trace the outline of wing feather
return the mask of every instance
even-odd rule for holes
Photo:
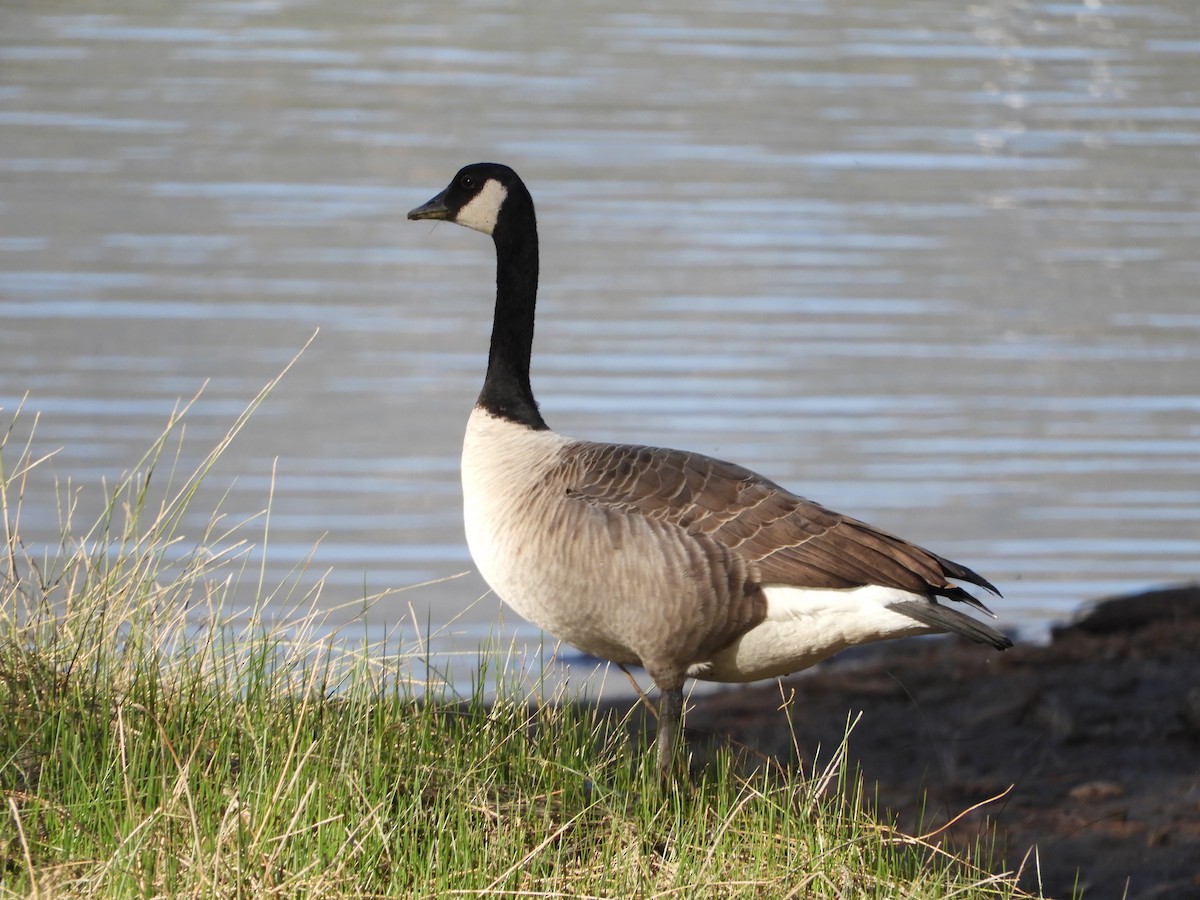
[[[837,513],[797,495],[743,467],[699,454],[645,446],[576,442],[563,455],[563,469],[554,476],[565,481],[569,495],[613,509],[680,526],[692,534],[709,536],[735,551],[755,567],[762,583],[817,588],[852,588],[874,583],[927,596],[939,595],[964,602],[990,613],[983,604],[950,580],[966,581],[998,595],[996,588],[972,570],[855,519]]]

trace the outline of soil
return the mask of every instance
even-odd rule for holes
[[[695,755],[712,741],[733,741],[752,753],[817,770],[827,763],[843,739],[848,715],[860,717],[848,740],[849,764],[860,767],[868,792],[907,834],[926,834],[954,822],[935,838],[945,846],[969,848],[996,829],[998,859],[1011,871],[1022,870],[1022,886],[1050,897],[1200,899],[1200,584],[1102,601],[1071,626],[1056,629],[1049,645],[1019,645],[1003,653],[946,638],[900,641],[832,662],[779,684],[761,684],[692,699],[685,732]],[[792,699],[788,715],[780,710],[785,696]]]

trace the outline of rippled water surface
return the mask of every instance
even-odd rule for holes
[[[492,246],[472,231],[403,220],[464,162],[497,158],[522,172],[537,199],[543,240],[542,297],[533,376],[546,418],[566,434],[683,446],[743,462],[815,499],[921,542],[986,574],[1006,592],[994,605],[1006,626],[1034,635],[1090,597],[1200,576],[1200,21],[1193,0],[1128,3],[987,2],[459,3],[119,2],[95,5],[48,0],[0,12],[0,396],[6,420],[25,397],[16,437],[37,418],[34,451],[60,450],[29,487],[21,524],[30,544],[57,533],[52,479],[82,486],[80,518],[100,507],[100,486],[135,465],[177,405],[207,386],[188,414],[181,468],[202,459],[253,396],[319,330],[319,334],[217,467],[187,526],[198,535],[218,501],[231,524],[271,505],[266,582],[326,579],[321,602],[330,607],[470,569],[460,524],[457,456],[463,425],[481,379],[491,314]],[[387,596],[366,617],[380,631],[408,618],[441,633],[434,648],[473,647],[488,633],[538,639],[472,575]]]

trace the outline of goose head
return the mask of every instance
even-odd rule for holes
[[[427,202],[408,212],[407,218],[411,220],[430,219],[449,221],[497,237],[496,233],[515,208],[526,207],[532,211],[532,203],[527,190],[515,172],[509,167],[495,163],[476,163],[464,167],[457,173],[446,188]]]

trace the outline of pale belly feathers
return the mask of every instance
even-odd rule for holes
[[[577,522],[564,521],[566,511],[560,508],[563,490],[550,488],[545,482],[560,461],[560,453],[572,441],[551,431],[537,431],[506,421],[476,407],[470,417],[464,442],[462,469],[465,532],[471,556],[485,581],[506,604],[538,627],[584,651],[619,662],[638,663],[638,654],[621,635],[626,630],[614,618],[613,604],[620,600],[607,595],[603,584],[597,584],[589,561],[579,558],[586,553],[588,541]]]

